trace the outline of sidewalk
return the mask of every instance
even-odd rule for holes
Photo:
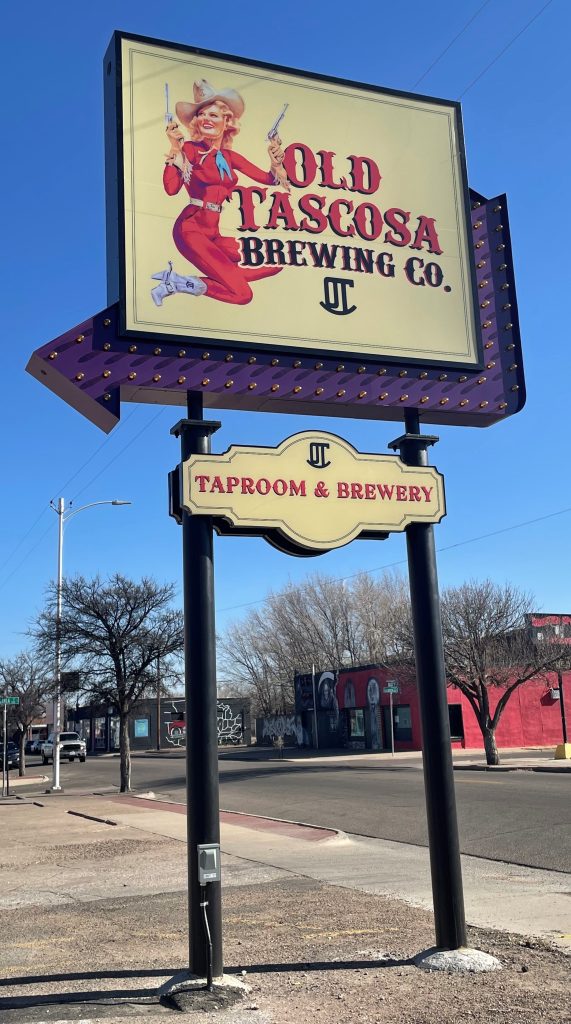
[[[505,968],[497,975],[456,976],[424,974],[413,965],[413,956],[434,943],[428,850],[223,811],[221,829],[224,890],[224,950],[226,970],[244,975],[252,990],[247,999],[230,1012],[195,1010],[199,1020],[239,1024],[313,1024],[321,1019],[338,1023],[450,1024],[462,1016],[474,1024],[519,1024],[524,1021],[568,1022],[569,955],[543,944],[542,937],[571,950],[571,922],[568,915],[570,876],[466,857],[462,857],[470,944],[498,956]],[[151,1022],[176,1012],[159,1001],[156,988],[187,963],[186,888],[186,823],[183,806],[130,797],[46,797],[34,802],[22,799],[0,806],[0,924],[4,941],[1,955],[0,1016],[3,1024],[76,1019]]]
[[[397,751],[394,755],[389,752],[353,751],[345,749],[335,750],[312,750],[303,748],[287,747],[280,751],[270,747],[252,747],[238,750],[219,752],[219,760],[243,760],[247,761],[274,760],[296,761],[302,763],[310,763],[316,759],[338,764],[358,761],[381,768],[402,767],[415,768],[422,771],[422,751]],[[485,754],[481,749],[452,751],[454,770],[469,770],[499,772],[520,770],[550,772],[571,772],[571,761],[557,760],[553,757],[554,747],[547,748],[512,748],[508,750],[500,751],[500,766],[490,766],[486,765]]]

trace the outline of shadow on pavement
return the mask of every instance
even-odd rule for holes
[[[157,984],[149,987],[80,990],[0,997],[0,1012],[2,1020],[6,1020],[5,1011],[29,1010],[33,1008],[67,1006],[94,1006],[101,1007],[127,1003],[145,1005],[152,1004],[167,1006],[171,1004],[160,996]],[[245,968],[247,975],[262,974],[285,974],[303,972],[366,970],[411,966],[415,963],[412,958],[395,959],[391,958],[381,959],[321,961],[313,962],[290,962],[243,965],[239,967],[225,967],[225,973],[241,976]],[[110,979],[136,979],[147,980],[173,977],[181,968],[170,969],[94,971],[15,977],[0,980],[0,987],[19,986]]]
[[[156,982],[151,987],[123,988],[104,988],[74,991],[60,991],[47,993],[0,997],[0,1020],[7,1020],[6,1013],[11,1010],[29,1010],[35,1007],[81,1006],[115,1006],[119,1003],[139,1004],[144,1005],[153,1004],[160,1005]],[[135,979],[140,978],[142,982],[153,979],[167,979],[173,976],[180,968],[170,969],[132,970],[117,970],[67,973],[6,978],[0,980],[0,987],[51,984],[59,982],[93,981],[107,979]]]
[[[137,978],[168,977],[179,971],[180,967],[171,969],[132,970],[124,969],[120,970],[71,972],[59,973],[52,973],[48,975],[29,975],[18,977],[12,977],[0,979],[0,987],[20,986],[65,981],[88,980],[94,980],[106,978]]]
[[[225,967],[225,973],[231,974],[240,973],[243,968],[247,971],[247,975],[273,973],[284,973],[330,971],[343,970],[362,970],[414,966],[414,958],[395,959],[386,957],[381,959],[302,962],[255,964],[238,968]]]
[[[146,1004],[150,1002],[159,1002],[156,986],[143,989],[104,989],[89,991],[67,992],[61,992],[39,995],[19,996],[0,998],[0,1011],[30,1009],[34,1007],[74,1005],[83,1006],[89,1005],[93,1006],[116,1005],[118,1001],[132,1004],[137,1003]],[[2,1019],[6,1019],[3,1014]]]

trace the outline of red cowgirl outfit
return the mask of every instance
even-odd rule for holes
[[[236,238],[221,236],[219,229],[219,220],[223,202],[228,199],[238,182],[237,171],[264,185],[276,184],[273,173],[264,171],[233,150],[210,148],[207,142],[187,142],[181,147],[186,161],[183,172],[174,164],[167,164],[164,169],[163,184],[168,195],[176,195],[185,185],[190,201],[174,223],[173,236],[178,251],[204,275],[205,294],[221,301],[237,304],[248,304],[254,296],[249,282],[279,273],[283,267],[268,266],[253,268],[239,267],[240,251]]]

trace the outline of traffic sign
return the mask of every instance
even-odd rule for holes
[[[398,683],[394,683],[390,683],[382,689],[384,693],[393,694],[399,694],[399,688]]]
[[[5,705],[19,705],[21,699],[17,696],[0,696],[0,706]]]

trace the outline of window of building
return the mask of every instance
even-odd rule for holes
[[[461,704],[449,704],[448,708],[451,737],[452,741],[464,741],[464,734],[462,708]]]
[[[91,749],[91,719],[83,719],[78,721],[77,726],[78,726],[77,731],[82,739],[86,741],[87,750]]]
[[[112,716],[109,718],[110,740],[110,749],[115,750],[119,750],[120,746],[120,720],[119,716]]]
[[[96,750],[106,750],[106,717],[96,717],[93,722],[94,728],[94,745]]]
[[[365,730],[364,709],[352,709],[348,711],[349,717],[349,734],[350,738],[363,738],[365,735]]]
[[[149,738],[149,718],[138,718],[134,720],[134,738]]]
[[[395,741],[408,741],[412,740],[412,731],[411,710],[409,705],[396,705],[393,709],[394,735]]]

